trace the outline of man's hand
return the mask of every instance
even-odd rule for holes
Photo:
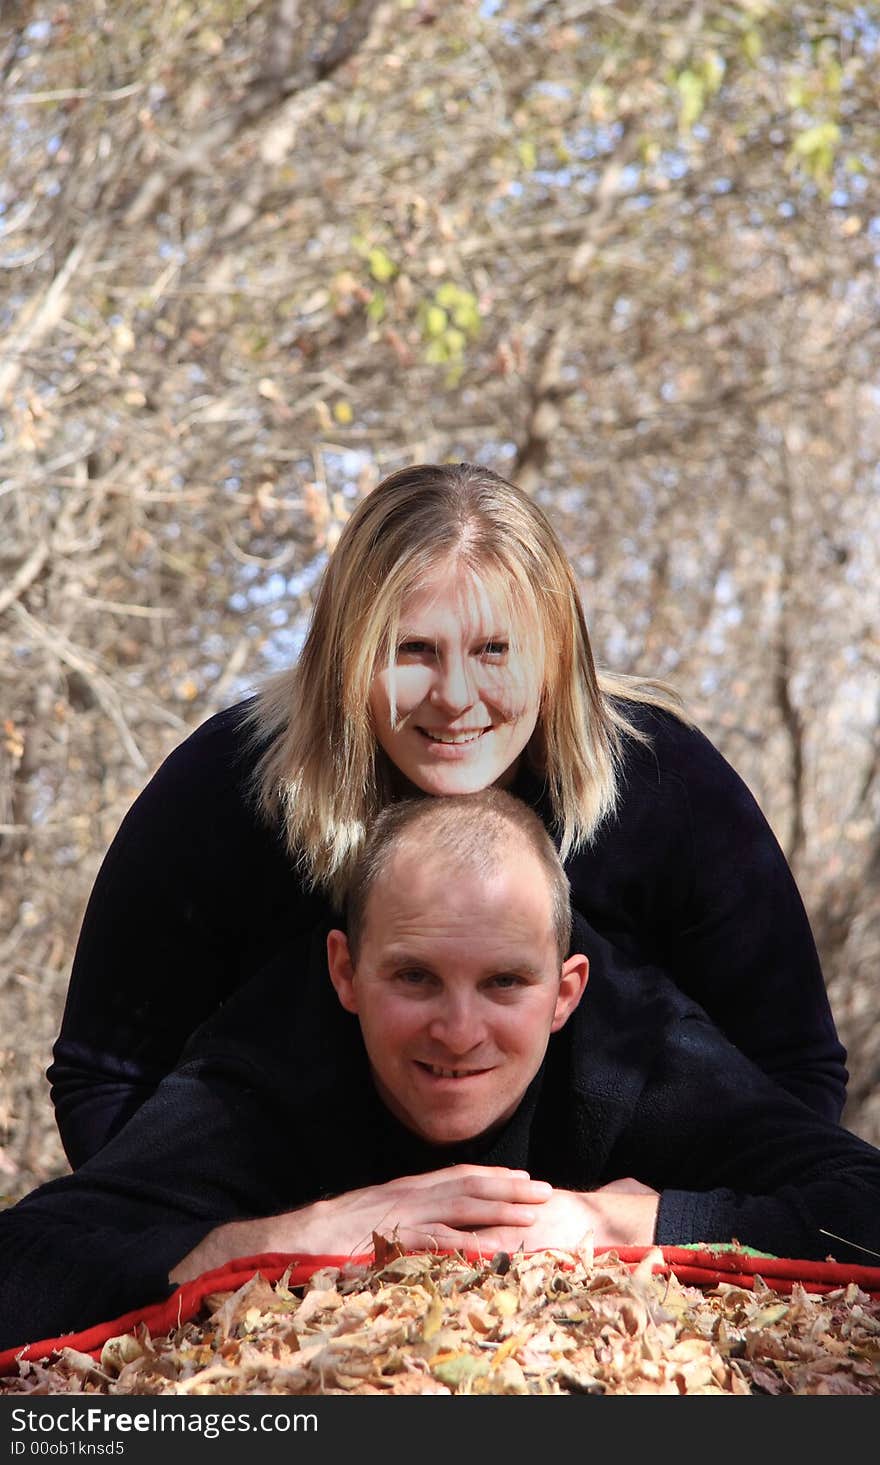
[[[520,1227],[507,1229],[501,1236],[502,1249],[511,1252],[522,1246],[526,1252],[547,1248],[575,1251],[590,1237],[594,1246],[650,1246],[653,1242],[660,1194],[637,1181],[626,1179],[613,1182],[592,1192],[578,1192],[556,1189],[538,1211],[534,1222],[525,1231]]]
[[[406,1177],[313,1203],[295,1211],[271,1218],[228,1223],[215,1229],[174,1268],[169,1279],[177,1285],[236,1257],[276,1251],[344,1255],[370,1250],[373,1231],[395,1236],[403,1247],[414,1250],[480,1250],[490,1255],[499,1250],[514,1250],[528,1235],[545,1204],[558,1195],[548,1183],[532,1181],[527,1172],[496,1167],[460,1165],[433,1172]]]

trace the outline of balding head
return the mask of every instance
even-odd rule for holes
[[[502,869],[506,863],[532,857],[547,880],[553,930],[560,960],[564,959],[570,944],[572,922],[568,881],[555,848],[538,816],[522,801],[500,789],[492,788],[469,795],[406,800],[386,806],[373,823],[349,885],[346,905],[348,938],[352,959],[356,962],[371,896],[386,877],[405,878],[410,859],[448,871],[451,879],[479,879]]]

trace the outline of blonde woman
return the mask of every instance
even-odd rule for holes
[[[248,701],[212,717],[168,757],[127,815],[100,870],[84,919],[50,1079],[62,1141],[74,1168],[114,1135],[174,1065],[192,1032],[269,961],[289,951],[292,982],[307,933],[342,909],[346,881],[373,816],[388,802],[415,791],[439,797],[503,785],[536,809],[561,850],[576,910],[633,964],[661,964],[737,1046],[786,1089],[827,1118],[840,1119],[847,1075],[807,917],[782,851],[744,783],[658,682],[596,672],[574,574],[549,520],[528,496],[483,466],[459,465],[417,465],[389,476],[356,508],[325,571],[299,662]]]

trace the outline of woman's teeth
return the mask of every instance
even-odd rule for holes
[[[441,734],[425,729],[420,730],[431,740],[447,744],[458,744],[471,742],[476,740],[482,736],[485,729],[449,734]]]

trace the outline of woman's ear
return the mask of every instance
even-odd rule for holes
[[[562,967],[559,990],[553,1021],[551,1025],[551,1032],[555,1032],[562,1028],[579,1003],[587,983],[589,971],[589,962],[584,954],[576,954],[569,957]]]
[[[327,935],[327,955],[330,978],[340,1002],[345,1010],[352,1013],[357,1013],[357,1004],[354,980],[354,971],[347,937],[341,930],[333,929]]]

